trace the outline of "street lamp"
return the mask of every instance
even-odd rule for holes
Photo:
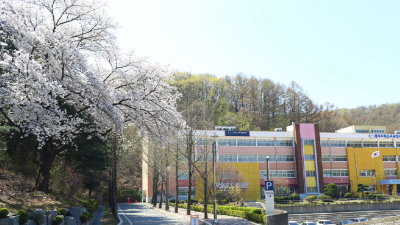
[[[166,186],[166,190],[165,205],[165,209],[168,213],[170,211],[169,208],[169,173],[171,169],[171,168],[169,165],[167,168],[167,173]]]
[[[213,183],[214,205],[214,219],[213,223],[218,223],[217,218],[217,213],[216,196],[216,179],[215,170],[216,152],[216,136],[214,133],[213,140],[212,150],[213,160],[213,177],[214,181]]]
[[[269,170],[269,156],[266,156],[266,160],[267,174],[267,181],[271,180],[270,179]]]

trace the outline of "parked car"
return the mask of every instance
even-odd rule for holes
[[[289,225],[298,225],[300,224],[295,221],[289,221]]]
[[[349,219],[348,220],[348,221],[353,222],[363,222],[368,220],[364,218],[351,218]]]
[[[351,224],[355,222],[347,221],[337,221],[333,224],[338,225],[342,225]]]
[[[332,221],[328,220],[320,220],[316,222],[318,223],[316,224],[334,224]]]
[[[304,222],[300,225],[318,225],[316,223],[312,222]]]

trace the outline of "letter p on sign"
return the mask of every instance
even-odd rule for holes
[[[268,191],[273,191],[274,190],[273,185],[273,181],[265,181],[265,190]]]

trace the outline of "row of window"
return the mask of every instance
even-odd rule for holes
[[[270,170],[269,172],[270,178],[277,178],[275,177],[284,178],[295,178],[295,171],[293,170],[277,170],[279,171],[274,170]],[[267,171],[265,170],[260,170],[260,178],[262,178],[262,179],[267,177]]]
[[[250,155],[238,155],[234,154],[232,155],[219,155],[219,162],[265,162],[266,160],[266,156],[268,155],[258,155],[258,158],[256,154]],[[293,162],[294,160],[294,155],[270,155],[269,157],[269,161],[272,162]]]
[[[375,175],[375,170],[359,170],[359,176],[362,177],[374,177]],[[397,176],[398,174],[397,169],[386,169],[384,170],[385,176]]]
[[[187,196],[188,192],[188,188],[178,188],[178,196]],[[191,189],[191,193],[190,193],[192,196],[195,195],[195,188],[192,187]]]
[[[331,161],[347,161],[347,155],[322,155],[322,161],[328,162]]]
[[[321,141],[321,147],[366,147],[394,147],[394,142],[390,141],[380,141],[379,143],[376,141],[363,141],[365,142],[357,141],[347,141],[347,145],[346,146],[346,141],[331,141],[323,140],[325,141]],[[400,146],[400,142],[397,142],[396,145],[399,146]]]
[[[348,174],[348,170],[324,170],[323,173],[323,177],[346,177],[350,176]]]
[[[307,193],[318,193],[317,188],[318,187],[307,187]]]
[[[293,146],[293,140],[276,140],[276,141],[268,139],[220,139],[218,141],[218,145],[221,146],[276,146],[280,147],[289,146]]]

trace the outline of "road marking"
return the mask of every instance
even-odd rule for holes
[[[132,225],[132,223],[125,215],[120,208],[118,204],[117,205],[117,206],[121,212],[123,216],[127,219],[130,224],[131,225]],[[121,219],[121,221],[122,221],[122,220]]]

